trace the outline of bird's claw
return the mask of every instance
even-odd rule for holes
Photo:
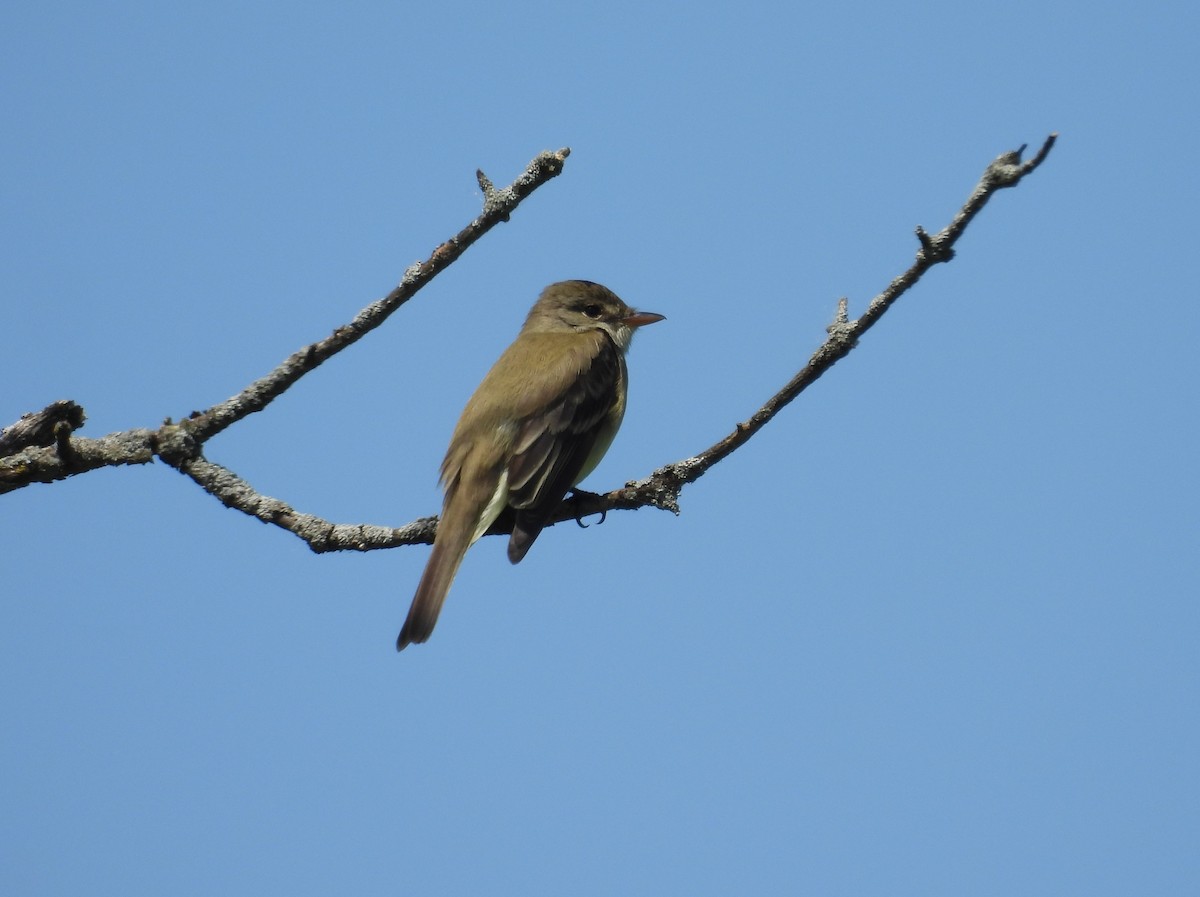
[[[583,516],[577,516],[574,521],[582,528],[588,528],[589,524],[583,523]],[[600,510],[600,519],[597,523],[597,525],[604,523],[607,515],[607,510]]]
[[[572,500],[581,496],[598,497],[598,494],[575,488],[572,489]],[[582,528],[588,528],[589,524],[583,523],[583,515],[579,515],[574,518],[576,523]],[[600,511],[600,519],[596,525],[604,524],[607,514],[607,508]]]

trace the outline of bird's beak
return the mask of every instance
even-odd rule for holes
[[[642,326],[665,320],[665,316],[657,313],[636,311],[632,311],[620,321],[631,328],[636,328]]]

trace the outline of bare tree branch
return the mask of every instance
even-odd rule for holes
[[[70,438],[68,452],[60,451],[64,441],[56,436],[56,445],[44,448],[31,447],[0,458],[0,494],[15,490],[33,483],[48,483],[101,467],[151,463],[155,455],[156,432],[144,429],[136,429],[107,435],[98,439]]]
[[[533,160],[522,175],[510,186],[498,191],[480,169],[475,176],[484,195],[483,213],[453,237],[436,247],[426,261],[415,264],[408,269],[399,285],[386,296],[363,309],[351,322],[336,329],[331,335],[296,352],[264,377],[251,384],[239,394],[205,411],[190,417],[186,425],[197,440],[203,442],[249,414],[262,410],[301,377],[379,326],[395,311],[438,274],[459,258],[465,250],[499,223],[506,221],[521,202],[537,188],[560,173],[571,150],[564,148],[556,152],[544,152]]]
[[[157,430],[132,430],[93,440],[71,438],[71,431],[82,423],[82,410],[72,403],[54,403],[78,409],[78,419],[50,409],[28,416],[0,433],[0,494],[34,482],[49,482],[101,466],[149,463],[155,456],[175,467],[227,506],[296,534],[315,552],[350,550],[364,551],[433,542],[437,517],[421,518],[399,528],[334,523],[295,510],[282,501],[261,494],[235,473],[202,457],[202,443],[245,416],[261,410],[305,374],[376,327],[482,235],[508,216],[534,189],[559,174],[570,150],[541,154],[511,186],[497,190],[481,171],[476,174],[485,198],[483,213],[454,237],[437,247],[427,261],[411,266],[397,288],[325,338],[293,354],[271,372],[231,398],[176,424],[168,420]],[[847,299],[841,299],[827,339],[818,347],[804,367],[745,422],[738,423],[726,437],[694,456],[662,466],[645,478],[603,495],[578,491],[563,503],[552,522],[621,510],[654,507],[679,513],[679,493],[759,432],[771,419],[856,346],[860,337],[935,264],[951,261],[959,236],[997,190],[1014,186],[1043,163],[1058,137],[1051,133],[1033,159],[1022,162],[1023,147],[1001,155],[989,165],[965,204],[944,229],[931,237],[922,227],[915,228],[919,246],[914,263],[872,300],[860,318],[849,320]],[[502,514],[488,534],[511,533],[512,518]],[[41,416],[46,419],[21,427],[27,419]]]
[[[852,322],[848,318],[848,300],[841,298],[833,323],[827,328],[828,338],[819,346],[806,365],[749,419],[737,425],[728,436],[696,455],[664,466],[654,471],[650,476],[603,495],[580,493],[565,501],[563,511],[555,517],[555,522],[618,509],[627,510],[650,506],[679,513],[678,499],[683,486],[693,482],[759,432],[774,416],[854,348],[859,338],[934,265],[954,258],[954,245],[970,222],[997,190],[1014,186],[1043,163],[1059,135],[1051,133],[1033,159],[1020,161],[1026,145],[1001,155],[989,165],[967,201],[947,227],[931,238],[919,225],[915,230],[920,246],[913,264],[870,302],[862,316]]]
[[[431,544],[436,531],[437,517],[422,518],[399,528],[360,524],[336,524],[313,515],[298,512],[285,502],[259,493],[243,479],[222,466],[201,458],[187,458],[180,463],[179,469],[228,507],[239,510],[264,522],[278,526],[294,534],[306,542],[313,551],[319,553],[348,550],[365,551],[414,544]]]
[[[931,238],[920,226],[915,230],[920,244],[914,264],[869,303],[867,311],[853,322],[848,319],[848,300],[841,299],[826,342],[819,346],[803,369],[746,421],[738,424],[729,435],[695,456],[663,466],[642,480],[627,483],[624,488],[600,495],[579,490],[563,503],[553,519],[553,523],[616,510],[633,510],[643,507],[655,507],[679,513],[678,498],[684,486],[700,478],[707,470],[747,442],[781,410],[857,345],[857,340],[933,265],[953,259],[953,247],[967,226],[997,190],[1013,186],[1042,163],[1058,137],[1052,133],[1032,160],[1021,162],[1024,147],[1001,155],[989,165],[967,201],[947,227]],[[401,528],[339,526],[316,518],[304,517],[305,524],[314,523],[321,538],[310,539],[293,525],[293,517],[287,515],[273,522],[304,538],[314,551],[366,550],[433,541],[437,517],[422,518]],[[510,515],[502,515],[488,531],[489,535],[511,533]]]
[[[37,482],[48,483],[103,466],[150,463],[156,456],[180,470],[185,461],[202,458],[202,445],[233,423],[264,408],[306,374],[377,327],[494,226],[502,222],[536,189],[561,173],[571,150],[541,153],[512,184],[498,191],[481,170],[475,173],[485,199],[482,213],[454,236],[436,247],[427,259],[409,267],[399,285],[386,296],[362,310],[351,322],[336,329],[331,335],[294,353],[276,368],[229,399],[176,424],[168,419],[157,431],[140,429],[111,434],[100,439],[70,438],[72,430],[83,424],[83,410],[73,402],[56,402],[40,413],[25,416],[0,434],[0,494]],[[250,508],[225,502],[258,517]],[[65,421],[71,429],[57,426]]]

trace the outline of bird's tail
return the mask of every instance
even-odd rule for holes
[[[448,489],[432,552],[419,583],[406,620],[397,639],[397,650],[403,650],[408,644],[425,642],[431,635],[448,592],[467,550],[489,527],[504,507],[507,494],[507,475],[485,472],[474,481],[453,483]]]
[[[425,642],[432,634],[448,591],[468,547],[469,532],[464,538],[448,539],[440,530],[432,552],[417,589],[407,617],[397,640],[397,650],[403,650],[408,644]]]

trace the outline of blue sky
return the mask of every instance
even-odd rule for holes
[[[981,4],[514,5],[44,4],[6,11],[0,31],[0,234],[4,313],[0,426],[61,397],[85,406],[88,436],[158,423],[216,403],[352,316],[479,212],[475,168],[506,184],[542,149],[573,148],[566,170],[376,332],[206,449],[265,493],[335,521],[398,525],[438,511],[437,467],[458,411],[547,282],[591,278],[670,320],[640,335],[630,354],[631,402],[620,438],[586,485],[604,491],[706,447],[753,411],[809,357],[844,294],[854,314],[913,258],[913,227],[942,228],[996,154],[1061,132],[1049,162],[1016,189],[998,194],[957,247],[840,364],[743,449],[684,492],[682,516],[646,510],[548,530],[521,566],[510,567],[498,538],[471,550],[431,642],[396,655],[392,645],[429,549],[317,557],[294,537],[226,509],[165,465],[98,472],[0,497],[3,563],[0,887],[11,895],[106,894],[1191,894],[1200,875],[1199,568],[1196,235],[1195,5]]]

